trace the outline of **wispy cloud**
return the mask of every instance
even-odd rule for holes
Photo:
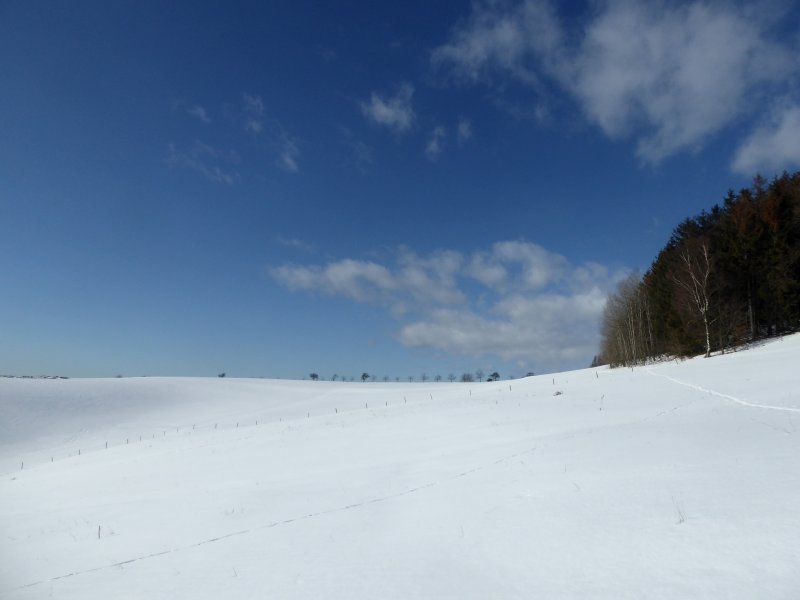
[[[239,175],[234,171],[229,171],[227,166],[223,169],[223,165],[233,165],[239,162],[238,154],[232,151],[221,151],[203,142],[197,140],[186,149],[179,149],[175,143],[169,143],[167,147],[167,155],[164,160],[168,167],[186,169],[194,171],[201,174],[210,181],[228,185],[232,185],[238,181]]]
[[[190,144],[172,142],[167,146],[168,153],[163,162],[171,168],[180,168],[196,171],[211,181],[231,185],[240,180],[240,174],[232,167],[241,163],[238,152],[221,150],[218,140],[223,138],[226,144],[236,144],[236,148],[248,157],[247,164],[270,165],[288,173],[299,173],[302,141],[292,133],[278,120],[267,115],[264,101],[260,95],[244,92],[235,102],[223,104],[220,110],[222,117],[219,121],[229,129],[224,138],[217,137],[210,143],[196,140]],[[201,104],[188,105],[180,100],[173,103],[173,111],[180,111],[204,123],[211,123],[209,111]],[[204,129],[204,136],[222,135],[220,126],[210,129]]]
[[[470,139],[471,139],[473,134],[472,125],[468,119],[462,117],[458,119],[457,130],[457,140],[460,146],[462,145]]]
[[[444,70],[450,78],[462,83],[491,82],[499,75],[503,76],[507,74],[529,85],[538,85],[540,78],[539,65],[531,64],[531,55],[549,60],[561,51],[562,33],[554,11],[548,2],[528,0],[520,3],[482,1],[474,2],[471,14],[460,22],[452,31],[449,41],[432,51],[431,59],[433,66]]]
[[[435,126],[431,133],[425,148],[425,156],[431,161],[435,161],[438,159],[444,148],[444,143],[446,136],[446,129],[441,126]]]
[[[265,104],[261,96],[256,94],[242,93],[242,99],[241,112],[244,130],[260,141],[257,145],[269,148],[274,152],[274,164],[282,170],[291,173],[297,173],[300,169],[299,160],[301,155],[300,142],[298,138],[290,134],[282,124],[276,119],[267,117],[266,113]]]
[[[745,175],[752,175],[757,172],[764,174],[773,174],[785,169],[800,168],[800,106],[794,105],[779,109],[772,114],[769,121],[756,129],[741,145],[736,152],[732,165],[733,170]]]
[[[206,110],[203,106],[199,105],[194,105],[186,109],[186,113],[191,116],[205,123],[210,123],[211,121]]]
[[[341,126],[340,130],[342,135],[343,144],[349,151],[344,160],[345,165],[354,168],[364,175],[374,163],[373,149],[361,140],[356,138],[351,130]]]
[[[400,322],[396,338],[406,346],[430,348],[468,356],[494,355],[530,368],[550,368],[588,363],[597,349],[599,324],[607,293],[627,272],[621,269],[613,270],[595,263],[573,264],[563,256],[528,241],[500,241],[489,248],[466,255],[452,250],[439,251],[422,257],[407,249],[400,249],[391,261],[376,262],[349,258],[320,265],[282,265],[269,270],[276,281],[293,291],[311,291],[344,297],[356,302],[381,305]]]
[[[298,161],[300,154],[299,146],[297,140],[287,134],[283,133],[277,143],[279,147],[277,164],[282,169],[289,172],[295,173],[299,171]]]
[[[328,63],[336,61],[338,57],[338,53],[332,48],[324,47],[325,48],[320,48],[318,52],[320,57],[324,62]]]
[[[264,118],[265,108],[262,98],[258,95],[251,95],[245,92],[243,95],[243,112],[245,116],[244,128],[248,132],[254,135],[258,135],[262,132],[264,125]]]
[[[432,65],[448,77],[462,82],[491,84],[511,77],[532,89],[531,103],[540,106],[546,95],[543,90],[554,88],[574,98],[587,118],[611,138],[634,138],[637,154],[646,163],[656,163],[680,151],[694,151],[739,118],[758,110],[776,87],[781,87],[800,67],[795,58],[797,49],[775,42],[772,33],[777,17],[768,20],[760,15],[775,13],[775,6],[707,2],[673,3],[667,2],[645,3],[623,0],[600,3],[587,21],[576,25],[583,35],[564,26],[551,3],[544,0],[525,0],[517,3],[477,2],[468,18],[458,23],[447,42],[432,52]]]
[[[304,252],[309,253],[313,252],[313,246],[305,241],[295,238],[276,237],[274,241],[278,244],[291,248],[303,251]]]
[[[361,102],[361,110],[366,118],[380,125],[388,127],[398,133],[406,131],[413,125],[415,114],[411,102],[415,88],[410,84],[404,83],[399,86],[394,96],[388,97],[372,91],[369,102]]]

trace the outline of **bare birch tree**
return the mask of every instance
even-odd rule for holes
[[[672,281],[686,294],[686,302],[692,311],[696,312],[702,320],[705,336],[705,357],[709,357],[711,353],[710,336],[710,304],[709,279],[712,272],[712,262],[710,257],[707,242],[703,242],[696,248],[684,247],[679,254],[679,260],[680,268],[672,276]]]

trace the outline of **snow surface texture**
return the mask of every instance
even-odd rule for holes
[[[800,336],[792,336],[746,352],[631,369],[594,369],[495,383],[378,384],[219,379],[0,380],[0,597],[5,598],[507,598],[656,598],[797,599],[800,592]]]

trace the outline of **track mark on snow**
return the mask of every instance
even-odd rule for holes
[[[800,408],[785,407],[759,404],[748,402],[727,394],[722,393],[717,391],[679,380],[670,376],[655,372],[648,368],[647,371],[650,375],[661,377],[679,385],[722,398],[747,407],[790,412],[796,413],[800,413]]]
[[[133,563],[214,543],[222,540],[317,517],[351,510],[373,504],[391,500],[415,493],[422,490],[438,486],[462,478],[504,462],[532,453],[537,450],[537,445],[526,450],[502,457],[491,462],[456,474],[441,480],[427,483],[395,493],[366,500],[330,509],[264,524],[254,527],[220,535],[191,544],[144,555],[122,561],[47,578],[5,590],[0,590],[0,595],[5,595],[13,592],[64,579],[108,569],[120,567]]]

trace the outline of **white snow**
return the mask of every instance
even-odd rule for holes
[[[795,599],[800,595],[800,337],[794,335],[745,352],[630,369],[591,369],[504,382],[460,384],[394,384],[218,379],[145,378],[98,380],[0,380],[0,597],[5,598],[491,598],[603,599],[656,598]]]

